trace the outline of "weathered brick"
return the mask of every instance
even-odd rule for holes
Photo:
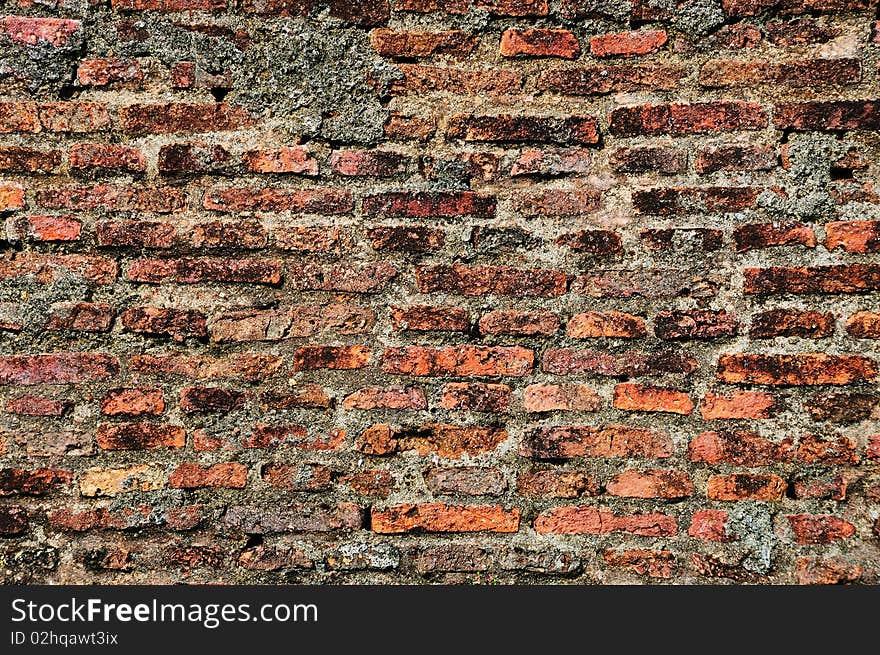
[[[347,370],[364,368],[372,362],[372,356],[369,349],[364,346],[356,345],[354,346],[307,346],[294,350],[292,357],[292,366],[294,371],[323,369],[336,370]]]
[[[170,248],[175,244],[176,230],[174,224],[141,220],[116,220],[114,221],[103,221],[95,224],[95,234],[99,246],[112,247]]]
[[[676,559],[674,554],[669,551],[663,551],[636,549],[632,549],[620,551],[612,549],[606,549],[603,553],[603,558],[607,566],[618,568],[625,568],[641,575],[646,575],[652,578],[668,579],[672,577],[676,569]]]
[[[535,57],[558,57],[568,59],[576,59],[581,50],[576,36],[567,30],[535,29],[509,29],[502,33],[500,45],[500,54],[505,57],[516,57],[520,56]]]
[[[92,143],[82,143],[71,146],[69,153],[70,168],[84,170],[115,173],[119,172],[142,173],[147,170],[146,158],[140,150],[134,147]]]
[[[880,221],[833,221],[825,225],[825,245],[828,250],[834,250],[840,248],[848,252],[863,253],[869,253],[880,252]]]
[[[5,146],[0,148],[0,172],[7,173],[19,173],[23,174],[36,173],[50,173],[61,164],[61,152],[57,150],[47,150],[17,146]]]
[[[693,411],[693,404],[689,397],[686,393],[664,388],[647,386],[633,383],[622,383],[615,386],[613,396],[613,406],[618,409],[634,411],[665,412],[687,415]]]
[[[447,347],[409,346],[386,348],[381,361],[382,370],[396,375],[429,376],[501,376],[520,377],[531,372],[535,355],[531,350],[516,346],[511,347],[497,346],[453,346]]]
[[[594,189],[580,189],[572,191],[553,189],[516,193],[513,198],[513,207],[520,214],[527,217],[560,216],[574,216],[597,211],[601,206],[601,195]],[[576,243],[577,237],[573,237]]]
[[[736,540],[736,536],[731,534],[728,529],[728,522],[729,516],[727,510],[701,510],[694,513],[691,520],[691,524],[688,530],[688,536],[705,541],[724,542],[728,542]]]
[[[625,351],[620,353],[593,350],[549,349],[544,354],[542,362],[542,370],[547,373],[559,375],[589,374],[610,377],[638,377],[671,373],[691,374],[697,369],[697,361],[688,353],[670,351],[652,352]]]
[[[144,450],[168,448],[182,448],[185,443],[185,430],[180,426],[152,423],[105,423],[98,426],[95,434],[96,442],[100,448],[107,450]]]
[[[50,493],[58,487],[69,485],[73,478],[73,474],[67,470],[50,468],[29,469],[1,468],[0,473],[0,496],[19,495],[42,496]]]
[[[753,315],[749,332],[751,338],[795,337],[806,338],[822,338],[832,336],[835,328],[835,317],[833,313],[807,310],[785,309],[773,309]]]
[[[573,411],[597,411],[602,405],[602,399],[595,390],[587,385],[575,384],[552,385],[548,384],[531,384],[523,390],[523,404],[526,412]]]
[[[287,489],[293,491],[327,491],[332,485],[332,470],[328,467],[318,464],[293,465],[287,464],[270,463],[263,466],[260,475],[264,482],[272,487]]]
[[[707,485],[707,496],[710,500],[723,501],[741,501],[745,500],[768,501],[781,501],[784,495],[786,487],[785,481],[778,476],[770,474],[742,474],[714,475],[709,478]]]
[[[330,164],[333,170],[342,175],[353,177],[390,177],[405,172],[408,161],[406,156],[396,152],[380,150],[338,150],[331,153]]]
[[[187,462],[179,465],[168,478],[168,483],[171,488],[189,489],[204,488],[231,488],[240,489],[246,487],[248,467],[243,464],[232,462],[211,465],[203,468],[200,464]]]
[[[81,85],[101,87],[116,83],[138,85],[143,81],[143,72],[138,61],[134,60],[110,59],[88,59],[80,61],[77,70],[77,80]]]
[[[711,297],[717,293],[717,278],[710,274],[702,275],[699,271],[688,269],[652,268],[648,269],[598,269],[589,274],[577,278],[572,282],[571,291],[578,294],[598,298],[629,298],[633,297],[658,298],[682,296],[703,297]]]
[[[0,384],[28,385],[47,384],[76,384],[85,382],[106,380],[119,374],[120,364],[116,357],[103,353],[69,353],[19,355],[0,357]]]
[[[424,478],[427,487],[433,495],[459,494],[464,495],[482,495],[499,496],[506,488],[506,481],[502,472],[498,469],[474,466],[454,467],[432,468],[425,471]]]
[[[341,430],[332,430],[325,435],[311,433],[305,426],[291,424],[269,425],[260,423],[255,425],[251,433],[241,439],[241,447],[262,449],[294,446],[306,451],[326,451],[339,449],[345,441],[346,433]]]
[[[470,382],[462,383],[448,383],[444,385],[440,402],[441,407],[448,409],[482,412],[506,412],[510,404],[511,390],[509,386],[501,384],[494,384]]]
[[[438,331],[467,332],[470,328],[470,315],[467,310],[451,307],[442,307],[418,305],[406,307],[393,307],[391,314],[392,324],[396,330],[408,330],[421,332]]]
[[[398,64],[397,68],[403,77],[393,82],[391,88],[392,93],[401,94],[416,94],[425,95],[437,92],[443,92],[456,95],[488,95],[513,94],[521,89],[523,82],[522,76],[517,72],[502,69],[480,70],[468,70],[416,64]]]
[[[269,507],[253,505],[232,505],[226,510],[223,520],[230,527],[251,535],[259,535],[283,533],[324,533],[355,530],[361,527],[362,517],[360,508],[351,503],[342,502],[335,504],[280,503]]]
[[[218,186],[207,189],[203,198],[203,207],[209,210],[231,212],[249,211],[278,212],[290,211],[300,213],[333,214],[348,214],[353,208],[353,200],[350,191],[335,189],[307,189],[222,187]]]
[[[688,446],[688,458],[692,461],[712,464],[725,463],[751,467],[762,466],[791,461],[794,455],[794,446],[792,438],[785,438],[777,442],[760,436],[753,432],[744,430],[730,431],[705,431],[693,439]]]
[[[759,384],[781,386],[820,385],[841,385],[863,380],[870,380],[876,377],[878,370],[877,362],[870,358],[858,355],[798,354],[789,355],[727,354],[719,356],[717,377],[720,381],[736,384]]]
[[[72,406],[72,402],[64,400],[57,400],[45,397],[28,395],[9,400],[5,404],[4,408],[6,412],[26,416],[63,416]]]
[[[202,313],[190,310],[180,310],[168,308],[146,307],[133,307],[120,314],[120,318],[124,328],[129,331],[154,335],[169,335],[176,341],[183,341],[188,337],[203,337],[207,336],[206,319]]]
[[[478,44],[478,36],[464,31],[454,30],[434,32],[397,31],[383,28],[373,30],[370,35],[370,42],[378,54],[385,57],[402,58],[428,57],[434,55],[445,55],[462,56],[470,54]]]
[[[364,453],[374,455],[387,455],[399,451],[416,450],[421,456],[434,454],[443,457],[459,459],[466,454],[471,455],[494,450],[507,439],[508,435],[506,431],[500,428],[484,427],[467,427],[444,424],[430,424],[422,426],[397,428],[384,424],[379,424],[370,427],[362,433],[358,447]]]
[[[393,534],[417,531],[432,532],[487,532],[510,533],[519,530],[520,512],[518,508],[506,510],[500,506],[454,506],[436,503],[398,505],[385,510],[371,509],[371,529],[378,534]]]
[[[412,410],[427,409],[427,402],[424,389],[412,386],[408,387],[393,386],[389,387],[363,387],[348,395],[343,401],[343,407],[353,409],[372,410],[377,409]]]
[[[773,109],[773,121],[776,129],[788,129],[804,131],[869,130],[880,129],[880,102],[872,100],[837,100],[831,101],[790,102],[776,104]]]
[[[798,585],[817,585],[846,584],[858,582],[861,578],[864,571],[862,566],[849,564],[841,558],[818,558],[802,557],[797,559],[795,572]]]
[[[744,86],[759,86],[765,84],[794,87],[850,84],[857,83],[862,77],[861,62],[857,59],[833,58],[835,59],[816,59],[796,60],[778,63],[765,61],[755,62],[745,62],[737,60],[717,59],[709,60],[700,68],[699,79],[702,86],[713,88],[722,88]]]
[[[557,470],[553,469],[533,470],[520,473],[517,478],[517,492],[523,496],[532,497],[575,498],[584,495],[597,495],[600,490],[598,482],[582,471]]]
[[[642,536],[674,536],[677,532],[677,524],[674,517],[658,513],[619,515],[607,510],[584,506],[558,507],[544,511],[534,520],[534,528],[538,534],[603,534],[626,533]]]
[[[567,325],[567,333],[570,338],[640,338],[646,336],[647,332],[644,320],[640,317],[617,311],[592,311],[573,315]]]
[[[816,247],[817,241],[813,228],[806,224],[795,222],[777,223],[755,223],[738,226],[733,233],[734,241],[737,252],[744,252],[749,250],[772,247],[798,245],[810,248]]]
[[[367,196],[363,202],[363,213],[374,216],[421,218],[451,218],[469,216],[476,218],[491,218],[495,217],[496,203],[495,197],[467,191],[460,192],[392,192]]]
[[[618,56],[629,57],[649,54],[656,52],[666,43],[668,38],[665,30],[647,30],[595,36],[590,39],[590,48],[592,55],[600,57]]]
[[[412,253],[418,253],[436,251],[442,249],[445,241],[446,233],[441,229],[418,226],[385,226],[366,229],[365,235],[371,242],[373,249],[380,251],[392,251]]]
[[[236,410],[243,406],[245,399],[241,392],[214,387],[186,387],[180,391],[179,407],[184,413],[203,413],[228,412]]]
[[[642,173],[655,172],[670,175],[683,172],[687,166],[687,153],[670,147],[647,146],[646,147],[620,148],[611,155],[611,164],[614,170],[621,173]]]
[[[83,497],[114,496],[125,493],[160,490],[164,487],[164,476],[160,467],[145,465],[134,465],[123,468],[91,468],[84,471],[78,476],[78,482],[80,493]]]
[[[169,213],[182,209],[186,203],[186,199],[181,190],[167,187],[146,187],[101,184],[90,186],[71,186],[42,189],[37,192],[37,203],[47,209],[91,210],[100,209],[111,211],[138,211],[162,213]]]
[[[556,244],[569,247],[575,252],[582,252],[594,255],[607,255],[618,254],[622,252],[622,239],[619,233],[611,230],[583,230],[576,232],[564,234],[557,238]]]
[[[499,310],[484,314],[479,321],[479,327],[482,334],[505,334],[526,336],[539,335],[549,336],[554,334],[558,331],[560,324],[559,318],[554,312],[536,311]]]
[[[804,407],[814,420],[828,421],[836,423],[853,423],[873,417],[880,402],[880,397],[870,394],[860,393],[831,392],[815,394],[804,402]]]
[[[654,319],[654,332],[658,338],[666,340],[691,339],[709,339],[735,336],[739,329],[739,321],[735,316],[724,311],[700,310],[691,311],[664,311],[657,314]]]
[[[829,544],[839,540],[849,538],[855,534],[855,527],[847,521],[839,517],[831,515],[820,515],[799,514],[786,516],[794,535],[795,541],[800,544]]]
[[[164,411],[165,407],[162,389],[153,388],[120,388],[110,390],[101,403],[101,410],[102,414],[113,416],[124,416],[159,415]]]
[[[319,169],[318,162],[304,146],[285,146],[277,148],[249,150],[243,154],[242,158],[248,170],[258,173],[286,173],[313,176],[318,175]]]
[[[195,379],[228,378],[241,378],[251,381],[262,380],[273,376],[279,369],[283,361],[282,357],[271,355],[242,353],[221,357],[190,356],[184,353],[172,353],[161,355],[134,355],[129,360],[129,367],[132,371],[152,376],[161,375],[179,376]]]
[[[598,123],[595,118],[588,116],[572,116],[567,118],[501,115],[494,116],[461,114],[453,116],[449,119],[446,135],[450,139],[460,139],[470,142],[526,142],[594,144],[599,141]]]
[[[611,133],[617,136],[708,134],[729,131],[762,129],[768,125],[768,117],[766,112],[759,104],[740,101],[715,101],[706,103],[649,105],[617,108],[611,112],[609,129]]]
[[[721,146],[698,149],[695,167],[698,173],[707,174],[719,171],[765,171],[774,169],[778,164],[776,151],[772,146],[764,145],[725,145]]]
[[[705,395],[701,404],[700,409],[703,420],[717,420],[734,419],[738,420],[751,419],[764,419],[771,418],[776,412],[778,408],[777,401],[771,393],[742,391],[723,395],[710,392]]]
[[[500,266],[471,267],[457,264],[451,265],[440,264],[416,267],[416,284],[421,293],[441,292],[475,296],[484,295],[497,295],[518,297],[531,296],[552,297],[564,294],[567,290],[567,276],[559,271],[539,269],[522,269]]]
[[[631,457],[658,459],[669,457],[672,453],[672,441],[667,433],[649,429],[612,424],[601,426],[574,425],[537,428],[525,436],[520,446],[520,452],[523,456],[538,459],[564,459],[580,457],[602,457],[606,458]]]
[[[211,132],[235,130],[253,125],[253,120],[244,109],[221,103],[202,104],[194,103],[155,103],[153,104],[134,104],[122,107],[119,111],[120,128],[125,132],[134,135]]]
[[[131,281],[158,284],[173,282],[184,284],[196,284],[208,282],[262,284],[278,284],[281,280],[281,264],[278,260],[264,259],[195,258],[175,259],[144,259],[134,260],[129,266],[126,278]]]
[[[633,498],[653,498],[680,499],[690,496],[695,489],[687,473],[672,470],[650,469],[642,471],[634,469],[628,469],[612,477],[605,486],[609,495]]]
[[[560,68],[547,70],[538,77],[537,86],[541,90],[563,95],[580,96],[601,95],[617,92],[640,91],[670,91],[678,87],[681,81],[686,75],[686,69],[679,66],[670,66],[659,64],[620,64],[612,66],[592,66],[580,68]]]
[[[7,221],[6,228],[7,238],[11,240],[56,241],[75,241],[80,238],[82,231],[82,226],[81,222],[69,216],[59,215],[31,215],[27,216],[10,217]]]

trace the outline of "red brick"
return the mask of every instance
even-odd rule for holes
[[[444,424],[433,424],[404,428],[397,428],[384,424],[379,424],[370,427],[362,433],[358,447],[360,451],[372,455],[385,455],[414,449],[421,456],[436,455],[440,457],[458,459],[466,454],[472,456],[482,453],[496,450],[500,444],[507,440],[508,433],[501,428],[487,427],[467,427]]]
[[[722,7],[727,15],[735,17],[759,15],[769,10],[775,10],[783,14],[799,14],[811,12],[857,11],[866,9],[875,5],[875,0],[786,0],[782,3],[777,0],[722,0]]]
[[[676,559],[672,552],[666,551],[632,549],[620,551],[607,548],[603,553],[603,558],[607,566],[628,569],[640,574],[653,578],[670,579],[676,569]]]
[[[852,264],[808,267],[785,267],[749,268],[744,270],[744,292],[752,294],[784,293],[805,294],[859,293],[875,291],[880,288],[880,266],[869,264]]]
[[[598,483],[587,474],[579,471],[551,470],[534,470],[520,473],[517,478],[517,492],[523,496],[530,497],[574,498],[584,495],[597,495],[600,489]]]
[[[82,30],[80,21],[60,18],[35,18],[20,16],[4,16],[0,21],[0,33],[14,43],[33,46],[47,43],[56,48],[74,48],[82,42]]]
[[[640,317],[622,312],[612,310],[610,311],[592,311],[573,315],[567,325],[567,336],[574,338],[640,338],[646,336],[647,332],[644,320]]]
[[[8,356],[0,358],[0,384],[28,385],[47,384],[77,384],[85,382],[106,380],[119,374],[120,366],[116,357],[102,353],[85,353],[70,352],[64,353]]]
[[[454,506],[436,503],[398,505],[385,510],[371,509],[371,526],[373,531],[379,534],[393,534],[417,531],[432,532],[484,532],[515,533],[519,530],[520,512],[518,508],[506,510],[500,506]]]
[[[865,311],[855,313],[848,318],[846,322],[846,331],[850,336],[858,338],[880,338],[880,314]]]
[[[796,337],[803,338],[822,338],[832,336],[835,328],[835,315],[829,312],[805,311],[791,309],[775,309],[753,315],[749,335],[752,338]]]
[[[707,339],[729,337],[735,336],[739,329],[739,321],[735,316],[724,311],[700,310],[690,311],[661,311],[654,317],[654,332],[658,338],[666,340],[691,339]]]
[[[632,198],[634,208],[638,213],[665,216],[703,211],[709,213],[729,213],[754,208],[758,197],[765,189],[758,187],[689,187],[659,188],[635,191]]]
[[[728,522],[729,516],[727,511],[723,510],[701,510],[694,513],[691,520],[691,524],[688,530],[688,536],[705,541],[724,542],[728,542],[736,540],[736,536],[731,534],[728,529]]]
[[[594,350],[548,349],[543,355],[542,370],[547,373],[559,375],[589,374],[610,377],[638,377],[668,373],[690,374],[697,369],[697,362],[690,354],[671,351],[649,352],[627,351],[616,353]]]
[[[106,423],[98,426],[95,437],[99,447],[106,450],[144,450],[168,448],[182,448],[185,443],[185,432],[182,427],[164,424],[146,423],[120,423],[110,424]]]
[[[32,215],[10,218],[7,222],[7,237],[14,240],[53,241],[75,241],[80,238],[82,227],[81,223],[72,217],[59,215]]]
[[[165,407],[162,390],[155,388],[120,388],[110,390],[101,403],[101,412],[106,415],[117,416],[126,416],[159,415],[164,411]]]
[[[633,383],[622,383],[615,386],[613,397],[613,406],[618,409],[634,411],[667,412],[676,414],[689,415],[693,410],[693,404],[689,397],[686,393],[664,388],[641,385]]]
[[[26,204],[23,187],[16,184],[0,184],[0,212],[7,212],[25,208]]]
[[[333,471],[328,467],[318,464],[295,465],[271,463],[263,466],[261,472],[261,476],[264,482],[270,486],[295,491],[325,491],[331,488]]]
[[[466,346],[435,347],[427,346],[411,346],[387,348],[382,356],[381,366],[383,371],[398,375],[427,376],[503,376],[518,377],[526,375],[531,372],[535,355],[531,350],[516,346]]]
[[[694,134],[708,134],[726,131],[763,129],[768,126],[768,115],[759,104],[740,101],[715,101],[706,103],[649,105],[619,108],[611,111],[609,130],[614,136],[643,136],[665,134],[677,135]]]
[[[204,467],[196,463],[185,462],[179,465],[169,477],[168,481],[170,488],[187,489],[210,488],[224,488],[241,489],[246,487],[248,469],[245,465],[232,462],[216,464]]]
[[[841,34],[840,28],[811,18],[802,18],[789,21],[769,21],[764,26],[767,40],[776,45],[785,47],[829,42]]]
[[[120,317],[124,328],[129,331],[154,335],[169,335],[176,341],[183,341],[188,337],[207,337],[206,321],[204,315],[197,311],[152,307],[134,307],[123,312]]]
[[[607,510],[584,506],[558,507],[547,510],[538,515],[534,522],[534,528],[538,534],[603,534],[626,533],[642,536],[674,536],[677,532],[677,524],[674,517],[658,513],[619,515]]]
[[[798,585],[821,585],[846,584],[858,582],[862,577],[864,571],[861,565],[852,565],[840,558],[818,558],[802,557],[797,559],[795,571]]]
[[[872,130],[880,129],[880,102],[872,100],[839,100],[835,101],[788,102],[776,104],[773,109],[774,124],[777,129],[790,129],[802,131]]]
[[[592,66],[580,68],[559,68],[548,70],[539,75],[537,82],[537,89],[563,95],[578,96],[603,95],[615,92],[644,91],[670,91],[677,88],[687,73],[685,67],[656,64],[621,64],[612,66]]]
[[[189,413],[214,413],[219,412],[226,413],[240,408],[244,403],[244,394],[237,391],[213,387],[187,387],[181,390],[179,405],[182,412]]]
[[[434,32],[397,31],[383,28],[373,30],[370,35],[370,42],[378,54],[385,57],[405,58],[428,57],[434,55],[445,55],[462,56],[470,54],[478,44],[478,36],[473,34],[457,30]]]
[[[753,432],[744,430],[730,431],[705,431],[693,439],[688,446],[688,458],[692,461],[712,464],[725,463],[751,467],[762,466],[791,461],[794,455],[794,446],[792,438],[785,438],[776,443]]]
[[[386,471],[371,469],[367,469],[359,472],[344,476],[339,479],[339,482],[346,485],[352,489],[352,491],[360,495],[369,496],[387,497],[396,484],[394,477]]]
[[[829,392],[816,394],[804,401],[804,408],[814,420],[827,421],[838,423],[852,423],[874,417],[880,398],[872,394],[857,393]]]
[[[799,479],[795,481],[792,487],[794,497],[798,499],[808,499],[831,500],[841,501],[846,500],[846,493],[848,486],[848,481],[843,475],[838,475],[833,477],[828,476],[824,476],[807,479]]]
[[[825,224],[825,245],[828,250],[834,250],[840,248],[848,252],[863,253],[873,253],[880,252],[880,221],[858,220],[860,221],[835,221]]]
[[[268,236],[265,229],[259,221],[252,221],[241,220],[237,221],[213,221],[194,225],[189,237],[194,248],[231,248],[256,249],[266,247]]]
[[[367,196],[363,202],[363,211],[365,215],[407,218],[452,218],[470,216],[474,218],[494,218],[496,209],[496,200],[494,196],[489,196],[467,191],[449,192],[391,192]]]
[[[158,284],[172,282],[183,284],[195,284],[208,282],[262,284],[278,284],[281,280],[281,265],[279,261],[268,259],[239,259],[186,258],[182,259],[139,259],[132,262],[129,266],[126,278],[131,281]]]
[[[280,148],[251,150],[244,153],[242,158],[249,171],[260,173],[287,173],[313,176],[318,175],[319,169],[317,160],[313,158],[305,147],[299,146],[285,146]]]
[[[498,412],[502,413],[508,410],[510,403],[511,390],[509,386],[501,384],[492,384],[472,382],[448,383],[443,387],[440,405],[445,409],[484,412]]]
[[[427,409],[427,402],[424,390],[420,387],[408,387],[393,386],[389,387],[362,387],[344,399],[342,404],[344,408],[368,410],[381,409],[404,410],[422,410]]]
[[[582,144],[596,144],[599,140],[598,124],[595,118],[588,116],[571,116],[567,118],[501,115],[492,116],[460,114],[452,116],[449,120],[446,134],[448,139],[461,139],[468,142],[532,142],[555,143],[566,145],[571,143]]]
[[[296,548],[280,548],[271,546],[260,545],[243,550],[238,557],[238,563],[246,569],[254,571],[277,571],[295,569],[303,569],[310,570],[314,568],[314,562],[310,559],[300,550]]]
[[[762,34],[761,29],[754,25],[747,23],[735,23],[724,25],[714,33],[712,43],[719,48],[730,50],[736,50],[748,48],[754,48],[758,46],[762,39]]]
[[[143,73],[139,63],[135,60],[107,59],[88,59],[79,61],[77,72],[77,79],[80,85],[101,87],[116,83],[139,85],[143,79]]]
[[[302,384],[287,393],[277,394],[268,393],[261,397],[264,408],[277,409],[305,408],[320,409],[331,407],[332,403],[328,393],[324,388],[316,384]]]
[[[554,312],[534,311],[500,310],[485,314],[480,318],[479,325],[482,334],[505,334],[525,336],[540,335],[550,336],[558,331],[560,324],[559,318]]]
[[[841,385],[863,380],[870,380],[876,378],[878,370],[876,361],[859,355],[804,354],[788,355],[733,354],[719,356],[717,377],[721,381],[734,384],[759,384],[781,386],[820,385]]]
[[[700,410],[703,420],[720,420],[733,419],[737,420],[770,418],[776,413],[777,405],[774,395],[763,392],[756,392],[742,391],[723,395],[710,392],[706,393],[701,404]]]
[[[787,516],[791,528],[794,534],[795,540],[798,544],[828,544],[853,536],[855,532],[855,527],[844,519],[830,515],[797,514]]]
[[[845,436],[839,436],[827,439],[814,435],[806,435],[800,438],[797,451],[797,460],[807,464],[819,464],[829,466],[855,465],[859,463],[859,456],[857,452],[856,445],[851,439]]]
[[[28,277],[42,284],[50,284],[67,275],[72,275],[87,281],[100,285],[112,284],[117,279],[117,262],[113,259],[91,255],[69,254],[48,254],[29,252],[13,253],[0,260],[0,280],[11,280]]]
[[[470,315],[467,310],[451,307],[441,307],[419,305],[406,307],[392,307],[391,318],[392,324],[395,330],[407,330],[423,332],[436,331],[467,332],[470,328]]]
[[[152,104],[134,104],[122,107],[119,111],[120,128],[126,133],[134,135],[210,132],[235,130],[253,125],[253,120],[244,109],[221,103],[200,104],[196,103],[154,103]]]
[[[588,426],[580,425],[545,427],[535,429],[524,438],[520,446],[520,455],[537,459],[563,459],[580,457],[627,458],[633,457],[657,459],[672,456],[672,440],[667,433],[649,429],[611,424],[613,425]]]
[[[416,94],[425,95],[437,92],[443,92],[456,95],[485,95],[490,96],[516,93],[521,89],[523,82],[522,75],[517,72],[499,69],[466,70],[444,67],[413,64],[398,64],[397,68],[402,75],[402,79],[395,79],[391,85],[391,92],[395,94]]]
[[[590,48],[593,55],[599,57],[620,56],[629,57],[648,54],[658,51],[667,41],[667,34],[665,30],[647,30],[595,36],[590,39]]]
[[[560,385],[540,384],[531,384],[523,390],[523,402],[525,410],[530,413],[556,411],[597,411],[602,406],[602,400],[596,391],[587,385],[579,384],[564,384]]]
[[[260,310],[241,310],[212,315],[208,329],[212,341],[220,343],[252,341],[274,341],[328,334],[346,335],[368,333],[376,323],[376,317],[372,311],[348,303],[333,303],[324,305],[318,304],[282,307],[278,309]]]
[[[607,493],[614,496],[634,498],[654,498],[677,499],[686,498],[693,493],[694,487],[688,475],[681,471],[652,469],[641,471],[634,469],[628,469],[612,477],[606,485]]]
[[[147,169],[146,159],[139,149],[125,146],[91,143],[74,144],[69,150],[69,159],[71,168],[76,169],[98,171],[142,173]]]
[[[568,59],[576,59],[580,52],[580,47],[577,39],[574,34],[567,30],[535,29],[509,29],[502,33],[500,45],[500,52],[502,56],[507,57],[525,56],[530,57],[558,57]]]
[[[767,85],[794,87],[852,84],[860,81],[862,74],[861,62],[857,59],[834,58],[836,59],[816,59],[796,60],[780,63],[764,61],[754,62],[745,62],[737,60],[713,59],[708,61],[700,68],[699,77],[700,84],[705,87],[720,88]]]
[[[319,228],[301,227],[286,227],[276,228],[273,232],[276,248],[283,250],[308,253],[327,252],[338,252],[340,245],[340,229],[328,226]]]
[[[58,487],[69,485],[73,478],[73,474],[66,470],[51,468],[45,468],[29,470],[10,468],[1,468],[0,473],[0,496],[19,495],[42,496],[50,493]]]
[[[521,269],[502,266],[491,266],[471,267],[458,264],[450,265],[441,264],[417,267],[415,273],[418,290],[423,293],[455,293],[474,296],[487,295],[495,295],[519,297],[535,296],[544,297],[553,297],[563,295],[567,290],[567,276],[559,271],[539,269]]]
[[[531,176],[552,177],[583,174],[589,172],[592,155],[589,150],[582,148],[568,148],[564,149],[525,149],[518,157],[511,168],[510,173],[511,177],[524,176]]]
[[[786,482],[778,476],[769,474],[742,474],[714,475],[709,478],[707,485],[707,496],[710,500],[723,501],[741,501],[745,500],[768,501],[782,501],[786,488]]]
[[[33,148],[17,146],[5,146],[0,148],[0,172],[7,173],[50,173],[61,164],[61,152],[57,150],[44,150]]]
[[[506,488],[506,481],[502,472],[498,469],[476,466],[467,466],[465,467],[448,467],[427,469],[424,473],[425,485],[433,495],[459,494],[464,495],[484,495],[499,496]]]
[[[64,400],[57,400],[49,398],[37,396],[23,396],[18,398],[12,399],[6,402],[5,407],[6,412],[20,415],[31,416],[63,416],[72,406],[72,402]]]
[[[700,252],[714,252],[722,248],[724,235],[721,230],[709,228],[662,228],[658,229],[642,229],[639,234],[642,244],[647,250],[660,252],[680,250],[690,250]]]

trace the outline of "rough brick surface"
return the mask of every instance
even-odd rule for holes
[[[880,34],[877,0],[324,0],[8,0],[0,11],[0,417],[0,583],[713,583],[880,584],[880,206]]]

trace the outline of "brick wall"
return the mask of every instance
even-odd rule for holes
[[[880,271],[880,109],[878,0],[57,0],[7,0],[0,4],[0,208],[6,228],[0,271],[0,575],[5,582],[646,582],[831,583],[880,581],[880,396],[877,392]]]

